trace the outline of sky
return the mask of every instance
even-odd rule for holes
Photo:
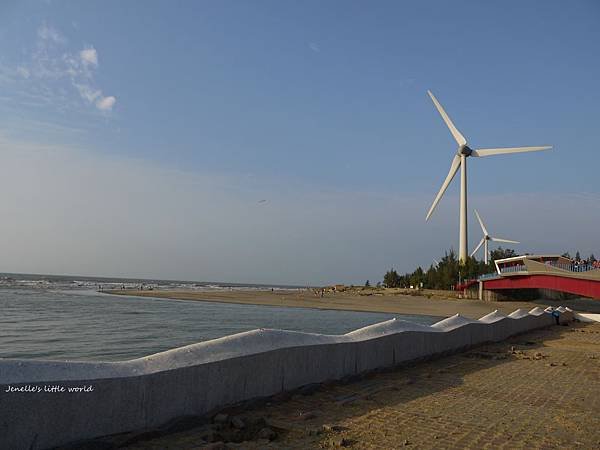
[[[426,93],[430,88],[473,148],[554,145],[553,151],[469,159],[469,249],[473,249],[482,235],[472,211],[477,208],[492,235],[522,241],[514,249],[522,253],[600,252],[600,147],[600,58],[600,5],[597,1],[413,2],[379,1],[143,1],[5,0],[0,3],[0,177],[0,272],[44,273],[310,285],[377,282],[391,266],[400,272],[428,266],[448,249],[458,247],[458,176],[427,223],[424,218],[449,168],[457,146]]]

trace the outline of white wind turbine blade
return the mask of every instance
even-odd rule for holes
[[[473,251],[470,256],[473,257],[475,254],[480,248],[484,243],[485,241],[485,237],[481,239],[481,240],[477,246]]]
[[[512,243],[517,244],[521,243],[518,241],[510,240],[498,238],[492,237],[490,239],[495,242]]]
[[[452,161],[450,169],[448,174],[437,195],[434,200],[432,205],[426,217],[426,221],[428,220],[447,188],[450,183],[454,177],[460,166],[461,162],[460,156],[455,155]]]
[[[427,92],[434,103],[438,111],[442,117],[456,141],[460,145],[466,145],[466,140],[462,134],[458,130],[453,123],[441,105],[437,100],[433,94],[428,90]]]
[[[475,213],[480,225],[485,236],[489,236],[489,234],[485,226],[484,225],[482,220],[480,216],[477,211],[476,209],[475,212]]]
[[[481,157],[503,154],[529,152],[547,150],[552,148],[552,146],[539,146],[535,147],[525,147],[503,148],[479,149],[473,150],[470,156]]]

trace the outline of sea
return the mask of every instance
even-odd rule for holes
[[[191,290],[205,292],[220,290],[285,290],[306,288],[293,286],[129,279],[39,275],[0,274],[0,358],[85,361],[120,361],[141,357],[182,346],[259,328],[270,328],[329,334],[341,334],[395,317],[423,324],[433,324],[439,317],[248,305],[113,295],[102,292],[109,289],[136,288],[159,290]]]

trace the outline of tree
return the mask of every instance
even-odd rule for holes
[[[384,276],[383,283],[385,287],[392,288],[399,287],[400,285],[400,278],[397,272],[392,268],[391,270],[387,272]]]
[[[495,260],[508,258],[512,257],[517,256],[516,252],[512,249],[503,249],[502,247],[498,247],[498,249],[492,250],[491,253],[491,261],[495,261]]]
[[[561,256],[569,259],[572,259],[569,253],[570,252],[566,252],[561,255]]]
[[[575,260],[577,261],[581,261],[581,259],[580,252],[578,251],[576,251]]]
[[[597,260],[594,255],[593,252],[591,255],[590,253],[589,259],[588,257],[590,263],[592,263],[592,264],[597,261]]]
[[[461,267],[461,276],[462,280],[473,279],[477,278],[480,275],[489,272],[488,268],[485,263],[476,259],[472,257],[467,257],[466,261]]]
[[[408,284],[415,287],[419,287],[421,283],[425,281],[425,276],[423,271],[421,267],[419,266],[413,273],[408,276]]]
[[[366,287],[370,287],[371,285],[370,286],[370,281],[368,280],[367,279],[364,286]]]

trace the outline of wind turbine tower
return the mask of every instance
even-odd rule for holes
[[[425,219],[428,220],[460,167],[461,171],[460,192],[459,223],[459,262],[464,263],[468,255],[467,222],[467,157],[483,157],[502,154],[528,152],[538,151],[551,149],[551,146],[524,147],[498,148],[480,149],[472,149],[467,145],[467,141],[455,126],[441,105],[430,91],[427,91],[429,95],[457,143],[458,148],[451,163],[449,172],[433,202]]]

